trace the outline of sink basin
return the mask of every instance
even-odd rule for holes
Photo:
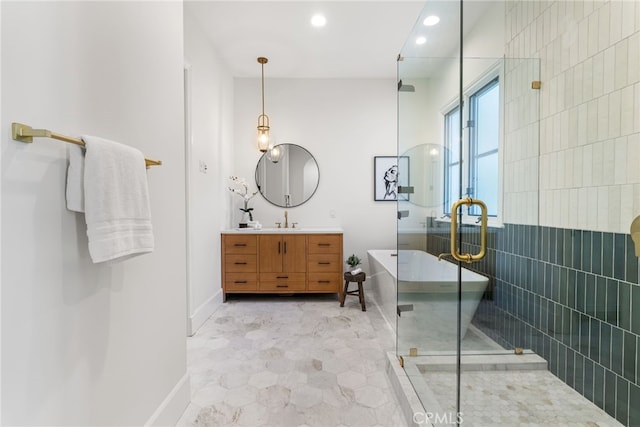
[[[270,232],[299,232],[304,231],[304,228],[298,228],[300,227],[292,228],[278,228],[275,227],[271,228],[264,228],[260,229],[263,231]]]
[[[321,234],[332,233],[341,233],[344,231],[339,227],[314,227],[279,228],[275,227],[263,227],[262,229],[246,228],[234,228],[232,232],[261,233],[283,233],[281,234],[288,233]]]

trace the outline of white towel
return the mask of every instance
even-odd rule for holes
[[[84,147],[77,145],[71,144],[68,146],[69,158],[69,163],[67,173],[66,199],[67,209],[77,212],[84,212]]]
[[[135,148],[93,136],[82,136],[86,145],[84,183],[85,214],[90,255],[94,263],[109,261],[115,262],[153,251],[154,241],[152,230],[145,161],[143,154]]]

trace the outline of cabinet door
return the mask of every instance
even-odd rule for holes
[[[287,235],[283,237],[283,249],[284,253],[283,264],[283,272],[306,272],[307,263],[306,260],[306,235]]]
[[[269,235],[267,234],[259,236],[259,272],[282,272],[283,264],[283,255],[284,249],[281,235]]]

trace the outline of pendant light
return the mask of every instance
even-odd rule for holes
[[[268,59],[264,57],[258,57],[257,60],[261,65],[262,71],[262,114],[258,116],[257,137],[257,147],[261,152],[265,152],[269,149],[270,141],[269,131],[270,129],[268,116],[264,112],[264,64],[268,62]]]
[[[278,163],[282,158],[284,154],[282,145],[275,145],[268,150],[266,154],[268,159],[272,162],[274,163]]]

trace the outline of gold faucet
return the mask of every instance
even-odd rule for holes
[[[446,257],[449,256],[454,256],[450,253],[442,253],[438,255],[438,261],[440,261]]]
[[[284,211],[285,223],[284,228],[288,228],[288,212],[286,210]]]

